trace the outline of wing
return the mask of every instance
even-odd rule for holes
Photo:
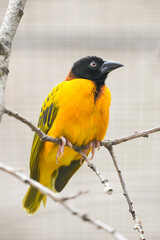
[[[55,100],[56,95],[65,83],[66,82],[61,82],[63,83],[58,84],[48,95],[44,101],[42,105],[41,112],[39,117],[38,126],[45,134],[47,134],[51,127],[57,115],[59,107],[57,102]],[[30,162],[30,177],[38,181],[39,179],[39,175],[38,164],[39,154],[41,150],[43,143],[37,134],[35,134],[33,140],[31,151]]]
[[[54,172],[52,177],[53,185],[52,189],[57,192],[61,192],[70,179],[74,174],[81,166],[84,161],[83,159],[82,164],[80,158],[79,160],[73,160],[69,166],[61,166],[58,170],[54,170],[56,171]]]

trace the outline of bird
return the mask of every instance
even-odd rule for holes
[[[111,93],[109,89],[105,84],[105,80],[110,72],[118,68],[123,66],[123,64],[114,61],[104,60],[102,58],[95,56],[87,56],[75,62],[65,80],[54,87],[45,99],[42,105],[38,123],[38,127],[46,134],[54,138],[60,138],[62,143],[58,145],[58,144],[51,142],[42,142],[37,134],[34,135],[32,145],[30,159],[30,177],[55,192],[61,192],[70,179],[81,166],[84,161],[79,153],[73,150],[72,145],[79,147],[89,144],[89,148],[85,151],[86,156],[91,152],[93,157],[95,150],[95,148],[100,146],[100,142],[105,138],[109,120],[109,109],[111,101]],[[26,210],[27,214],[34,214],[39,208],[42,201],[45,207],[47,197],[34,187],[30,186],[22,201],[22,207]]]

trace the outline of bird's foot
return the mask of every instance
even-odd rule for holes
[[[95,152],[95,148],[98,148],[99,151],[100,147],[100,141],[94,140],[95,141],[91,141],[89,144],[89,147],[86,149],[82,150],[85,155],[86,155],[89,148],[92,148],[91,155],[90,161],[91,160],[92,160],[94,156]],[[83,163],[83,160],[86,159],[82,156],[80,160],[80,165],[84,164]]]
[[[90,161],[92,159],[93,159],[95,152],[95,148],[98,148],[99,151],[100,147],[100,141],[94,140],[95,141],[91,141],[89,144],[89,147],[92,148],[91,155]]]
[[[60,145],[59,143],[59,145],[56,157],[56,162],[58,166],[58,159],[62,157],[64,152],[64,148],[66,144],[67,145],[71,148],[72,148],[72,146],[71,142],[67,139],[65,137],[61,136],[60,138],[62,142]]]

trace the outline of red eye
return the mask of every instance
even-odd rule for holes
[[[94,61],[90,63],[90,66],[94,68],[97,67],[96,61],[95,63]]]

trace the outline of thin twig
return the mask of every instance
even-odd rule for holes
[[[90,169],[94,171],[101,181],[101,182],[104,186],[104,192],[110,195],[111,193],[112,195],[113,190],[111,185],[109,181],[108,180],[107,178],[106,180],[96,166],[92,163],[90,163],[90,161],[86,155],[81,151],[80,153],[87,163],[89,165],[87,166],[91,168]]]
[[[149,134],[156,133],[154,132],[158,132],[160,131],[160,127],[156,127],[154,128],[153,128],[146,130],[140,132],[136,131],[132,134],[128,136],[120,138],[113,140],[105,140],[101,142],[101,146],[103,146],[107,148],[109,148],[114,145],[116,145],[127,142],[128,141],[141,137],[149,137]]]
[[[129,206],[129,211],[131,214],[135,223],[134,229],[137,229],[140,235],[140,239],[143,240],[145,240],[143,228],[141,222],[142,221],[139,221],[136,213],[134,208],[133,207],[133,202],[131,200],[127,190],[125,182],[122,175],[121,169],[120,169],[116,160],[116,158],[115,154],[113,150],[113,147],[112,146],[109,148],[108,149],[113,160],[113,162],[117,171],[121,184],[123,190],[123,194],[126,198],[127,202]]]
[[[89,193],[89,190],[85,190],[87,191],[80,191],[75,194],[74,194],[68,196],[62,197],[60,198],[64,201],[72,200],[82,195]]]
[[[53,143],[62,144],[61,139],[57,138],[54,138],[47,135],[39,128],[37,127],[21,115],[6,108],[5,107],[4,112],[6,114],[15,118],[29,126],[31,129],[33,131],[39,136],[42,141],[53,142]],[[135,133],[131,134],[131,135],[113,140],[105,140],[100,142],[100,145],[106,147],[106,148],[110,148],[111,146],[116,145],[132,140],[136,138],[145,137],[149,137],[149,134],[155,133],[160,131],[160,127],[157,127],[153,128],[139,132],[135,131]],[[80,153],[83,149],[85,149],[89,148],[89,144],[84,146],[78,147],[74,145],[72,145],[72,148],[76,151]],[[67,143],[66,144],[66,146],[69,146]]]
[[[98,229],[100,230],[101,229],[108,233],[110,233],[115,239],[122,240],[126,240],[128,239],[114,229],[109,225],[105,223],[104,223],[100,220],[96,220],[92,217],[87,214],[81,212],[79,209],[72,207],[72,212],[70,212],[74,215],[77,215],[79,217],[84,221],[88,222],[93,225]],[[64,207],[66,208],[69,207],[65,205]]]
[[[13,117],[22,122],[25,124],[30,127],[30,129],[36,133],[42,141],[46,141],[55,143],[60,144],[62,143],[61,139],[55,138],[53,138],[45,134],[41,129],[37,127],[24,117],[18,113],[12,111],[6,108],[5,107],[4,113],[5,113],[10,116]]]
[[[120,240],[127,240],[127,238],[126,238],[114,229],[109,225],[99,220],[96,220],[92,217],[85,213],[83,213],[78,209],[74,207],[67,204],[67,200],[72,200],[70,199],[76,198],[85,193],[87,192],[80,192],[74,195],[65,197],[61,197],[56,194],[52,191],[38,182],[28,177],[21,172],[18,171],[17,168],[14,168],[6,165],[2,163],[0,163],[0,168],[1,170],[10,174],[17,178],[24,183],[29,185],[37,189],[42,193],[46,195],[52,199],[54,201],[59,203],[68,210],[71,214],[75,215],[80,218],[84,221],[86,221],[91,224],[95,226],[97,229],[101,229],[108,233],[110,233],[115,239]]]

